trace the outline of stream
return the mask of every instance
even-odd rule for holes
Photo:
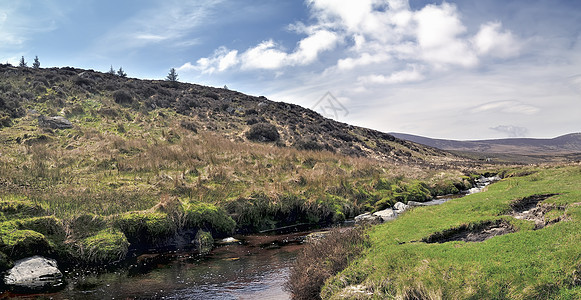
[[[209,254],[203,256],[187,253],[144,254],[134,259],[130,266],[110,272],[83,271],[79,270],[64,272],[68,282],[66,287],[58,292],[48,294],[22,295],[7,293],[0,293],[0,298],[35,299],[41,297],[47,299],[227,299],[291,299],[283,287],[289,273],[289,268],[302,248],[305,235],[318,231],[303,231],[285,234],[262,234],[234,236],[240,241],[214,248]],[[487,185],[495,181],[487,179],[473,189],[462,194],[439,197],[422,205],[438,205],[452,199],[478,192]]]

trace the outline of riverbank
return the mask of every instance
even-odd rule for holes
[[[441,205],[427,208],[419,207],[405,213],[394,221],[373,227],[369,231],[371,246],[346,269],[327,282],[321,293],[322,299],[362,299],[398,297],[402,298],[455,299],[477,298],[482,299],[577,299],[581,297],[581,197],[581,166],[577,164],[564,167],[531,167],[515,169],[506,173],[505,179],[491,186],[484,192],[449,201]],[[537,225],[540,217],[543,226]],[[536,217],[531,218],[534,209]]]

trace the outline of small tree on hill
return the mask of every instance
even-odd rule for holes
[[[110,70],[106,73],[114,75],[116,74],[115,69],[114,71],[112,64],[110,68]]]
[[[24,56],[22,56],[19,63],[19,67],[27,67],[27,64],[24,58]]]
[[[32,65],[34,69],[39,69],[40,67],[40,62],[38,56],[36,56],[34,60],[33,65]]]
[[[117,75],[123,78],[127,77],[127,75],[123,70],[121,66],[117,72]]]
[[[178,75],[175,69],[176,68],[171,68],[168,75],[167,74],[166,80],[174,83],[178,81]]]

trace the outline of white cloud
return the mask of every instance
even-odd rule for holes
[[[339,40],[339,36],[335,33],[325,30],[320,30],[305,38],[299,42],[298,49],[293,53],[289,55],[290,64],[304,65],[309,64],[316,60],[318,56],[321,52],[333,49]]]
[[[172,42],[174,46],[197,44],[199,41],[190,42],[186,40],[189,33],[210,21],[215,15],[215,7],[221,4],[222,0],[185,1],[173,0],[169,0],[160,2],[152,8],[148,8],[137,12],[127,20],[114,28],[102,37],[98,44],[101,45],[107,45],[106,49],[110,48],[109,45],[115,44],[114,50],[124,50],[149,46],[156,44]]]
[[[246,51],[241,55],[242,65],[242,69],[268,69],[272,70],[277,69],[285,65],[285,61],[289,58],[287,53],[277,48],[278,45],[271,40],[269,40],[261,43],[255,47],[250,49]]]
[[[490,22],[480,26],[480,30],[473,39],[473,42],[476,49],[477,53],[502,58],[507,58],[517,56],[521,50],[521,45],[510,31],[501,32],[502,23],[498,22]]]
[[[214,53],[211,57],[206,57],[198,59],[195,66],[189,62],[186,63],[177,69],[179,71],[190,71],[195,70],[200,71],[204,74],[211,74],[217,71],[221,72],[235,65],[239,62],[237,50],[230,50],[225,47],[221,47],[216,49]]]
[[[503,101],[498,101],[488,102],[480,105],[476,107],[471,110],[472,113],[496,112],[511,114],[533,115],[539,113],[541,109],[532,105],[526,104],[516,100],[505,100]]]
[[[466,28],[460,20],[455,6],[444,2],[441,6],[429,5],[425,7],[414,15],[414,19],[417,24],[416,34],[417,38],[417,42],[421,52],[421,57],[427,62],[440,67],[447,65],[460,65],[466,67],[470,67],[475,66],[478,62],[478,58],[472,52],[466,39],[461,36],[466,32]]]
[[[371,75],[360,77],[357,81],[367,84],[394,84],[412,82],[422,81],[425,77],[421,72],[422,67],[415,65],[410,65],[407,70],[395,72],[388,76],[380,75]]]

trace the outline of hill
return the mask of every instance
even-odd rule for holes
[[[63,263],[102,264],[121,261],[129,254],[150,249],[203,248],[201,243],[211,243],[212,238],[298,225],[322,226],[345,220],[363,212],[391,207],[398,201],[425,201],[439,195],[458,192],[471,187],[477,175],[472,162],[444,151],[395,138],[391,135],[326,119],[311,110],[229,90],[184,83],[126,78],[94,71],[69,68],[34,69],[1,65],[0,70],[0,216],[0,271],[13,260],[35,254],[52,256]]]
[[[12,120],[32,113],[47,116],[60,116],[73,120],[73,125],[80,125],[89,119],[99,120],[104,119],[115,122],[134,121],[126,119],[139,114],[175,112],[168,120],[181,122],[182,127],[195,131],[215,132],[232,140],[248,140],[274,143],[278,146],[309,150],[324,150],[346,155],[396,161],[429,161],[436,162],[445,157],[454,158],[450,153],[395,138],[391,135],[377,131],[346,124],[327,119],[315,112],[296,105],[271,101],[263,97],[250,96],[231,90],[184,83],[126,78],[94,71],[70,68],[34,69],[0,65],[2,80],[0,87],[0,126],[9,126]]]
[[[516,138],[485,140],[462,141],[441,139],[435,139],[414,135],[398,133],[389,133],[397,138],[444,150],[451,151],[460,155],[478,159],[494,158],[496,160],[510,162],[524,162],[528,163],[535,162],[563,160],[579,160],[581,157],[581,133],[573,133],[550,139]]]

